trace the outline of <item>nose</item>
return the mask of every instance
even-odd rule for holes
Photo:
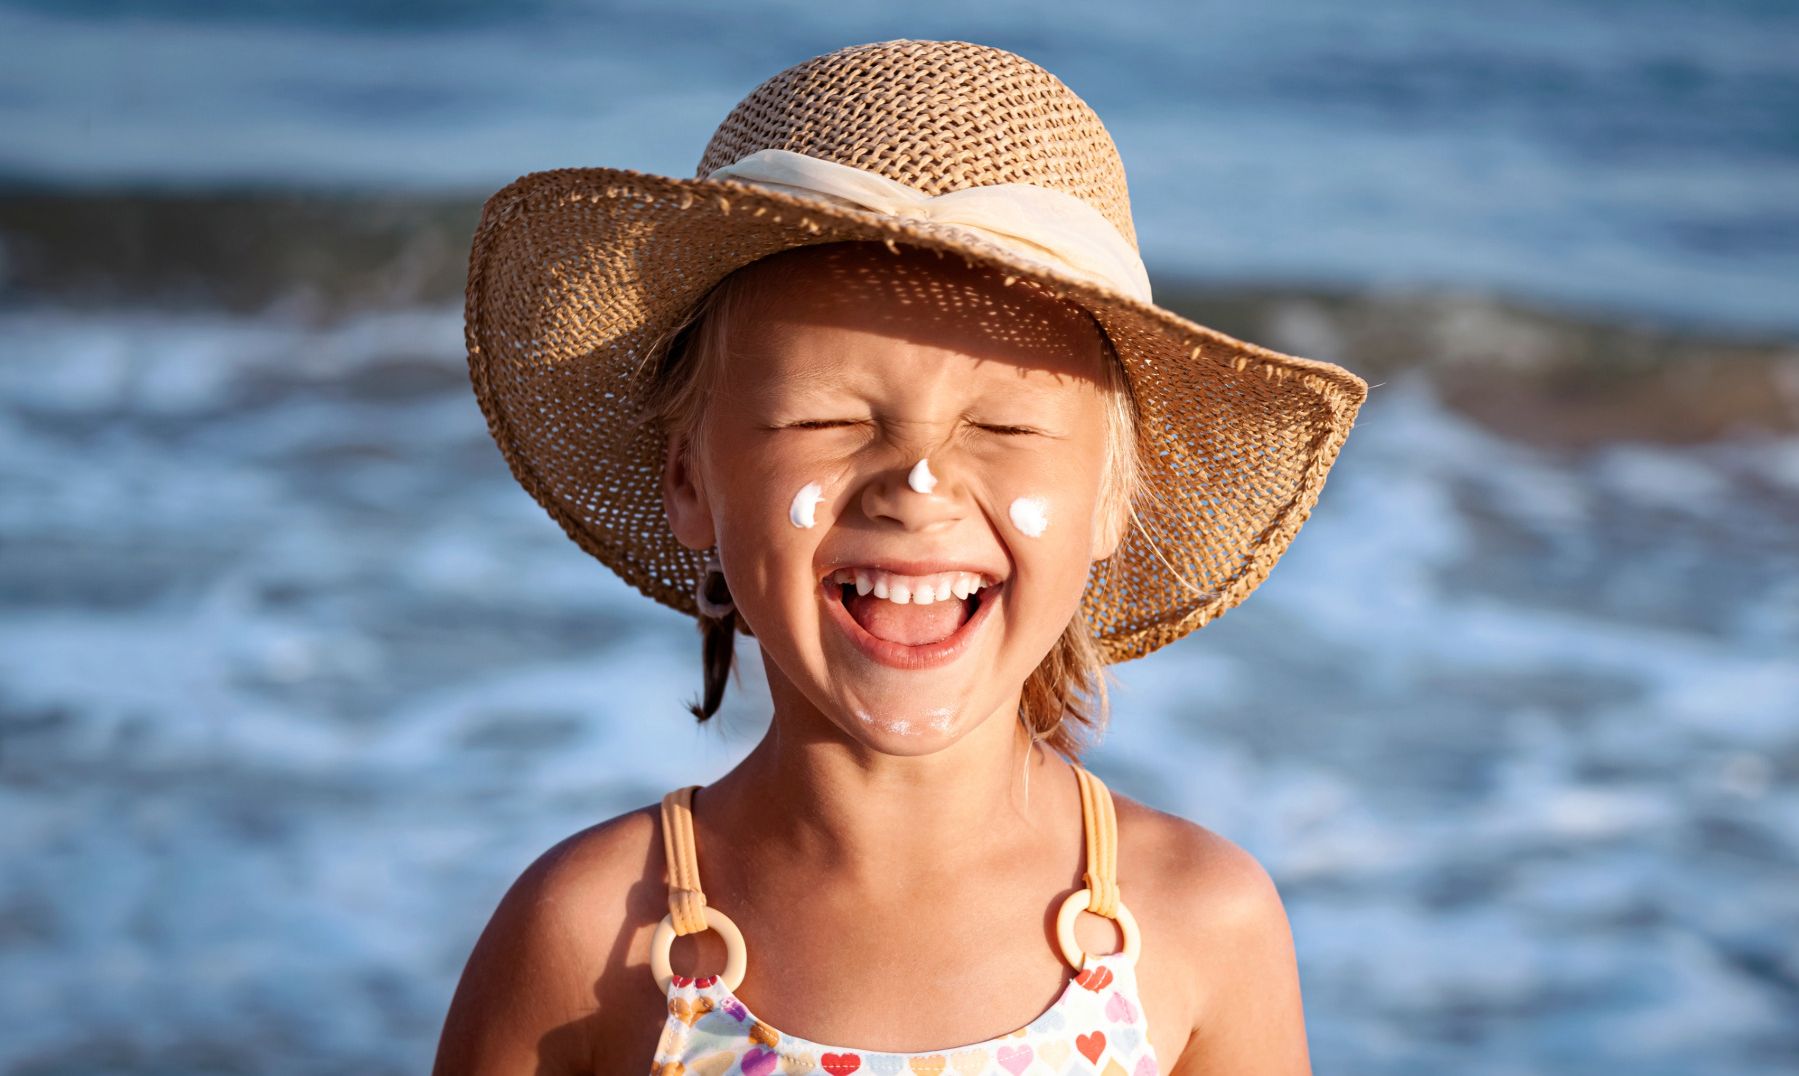
[[[962,488],[953,465],[943,457],[900,458],[869,480],[860,494],[860,506],[867,517],[874,521],[896,526],[907,531],[928,532],[950,528],[964,515]],[[929,471],[935,482],[923,481],[915,483],[911,477],[919,458],[927,459]],[[920,492],[920,488],[928,488],[930,492]]]

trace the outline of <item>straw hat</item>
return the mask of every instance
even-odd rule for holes
[[[999,267],[1091,310],[1127,368],[1140,407],[1144,470],[1136,521],[1114,555],[1093,567],[1082,606],[1107,661],[1134,658],[1180,638],[1243,600],[1266,576],[1309,514],[1366,393],[1366,382],[1338,365],[1279,354],[1189,321],[1148,301],[1147,278],[1042,256],[1039,249],[920,211],[869,208],[742,176],[705,178],[747,159],[783,158],[925,200],[987,186],[1051,201],[1044,227],[1105,222],[1086,236],[1140,270],[1122,162],[1098,116],[1056,77],[1015,54],[965,42],[892,41],[847,48],[800,63],[758,86],[732,110],[711,138],[693,179],[614,168],[563,168],[525,175],[488,198],[473,241],[466,298],[466,338],[473,386],[492,433],[516,478],[580,546],[651,598],[692,615],[705,555],[680,546],[668,526],[660,495],[665,439],[640,413],[652,349],[716,281],[761,257],[802,245],[869,239],[935,249]]]

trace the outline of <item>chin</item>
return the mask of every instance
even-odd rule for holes
[[[885,754],[911,756],[932,753],[958,741],[971,727],[965,709],[955,706],[922,707],[915,705],[880,706],[870,705],[851,705],[841,719],[848,733],[862,743]]]

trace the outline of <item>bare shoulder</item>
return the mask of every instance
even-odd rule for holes
[[[1288,929],[1283,905],[1270,875],[1250,853],[1223,836],[1199,824],[1114,793],[1119,829],[1121,882],[1129,885],[1134,902],[1176,915],[1180,934],[1197,944],[1216,943],[1222,934]]]
[[[1140,966],[1143,989],[1164,999],[1163,1010],[1184,1012],[1183,1025],[1192,1030],[1170,1072],[1217,1071],[1293,1074],[1310,1072],[1291,929],[1283,903],[1269,872],[1247,850],[1204,826],[1115,794],[1119,836],[1119,879],[1145,935],[1145,956]]]
[[[446,1019],[435,1068],[436,1075],[615,1071],[625,1066],[609,1061],[613,1025],[642,1025],[643,1014],[659,1012],[661,1003],[644,961],[648,933],[667,906],[661,896],[661,856],[657,807],[649,806],[612,818],[566,838],[539,856],[512,884],[474,945]]]

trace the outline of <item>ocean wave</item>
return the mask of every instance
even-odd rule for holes
[[[751,647],[719,721],[698,728],[681,706],[699,687],[698,641],[688,620],[646,602],[575,547],[511,479],[468,390],[454,305],[316,315],[31,306],[0,310],[0,675],[0,848],[0,1068],[16,1071],[416,1071],[427,1059],[463,957],[505,885],[536,853],[573,830],[725,771],[763,731],[763,683]],[[1799,435],[1764,431],[1695,441],[1524,442],[1445,403],[1437,367],[1401,365],[1381,375],[1314,515],[1252,599],[1189,639],[1119,669],[1113,721],[1090,761],[1119,791],[1211,826],[1257,853],[1281,884],[1294,924],[1319,1065],[1353,1072],[1766,1071],[1769,1058],[1798,1058],[1799,968],[1790,949],[1799,838]],[[1332,344],[1330,303],[1286,297],[1257,308],[1295,339]]]

